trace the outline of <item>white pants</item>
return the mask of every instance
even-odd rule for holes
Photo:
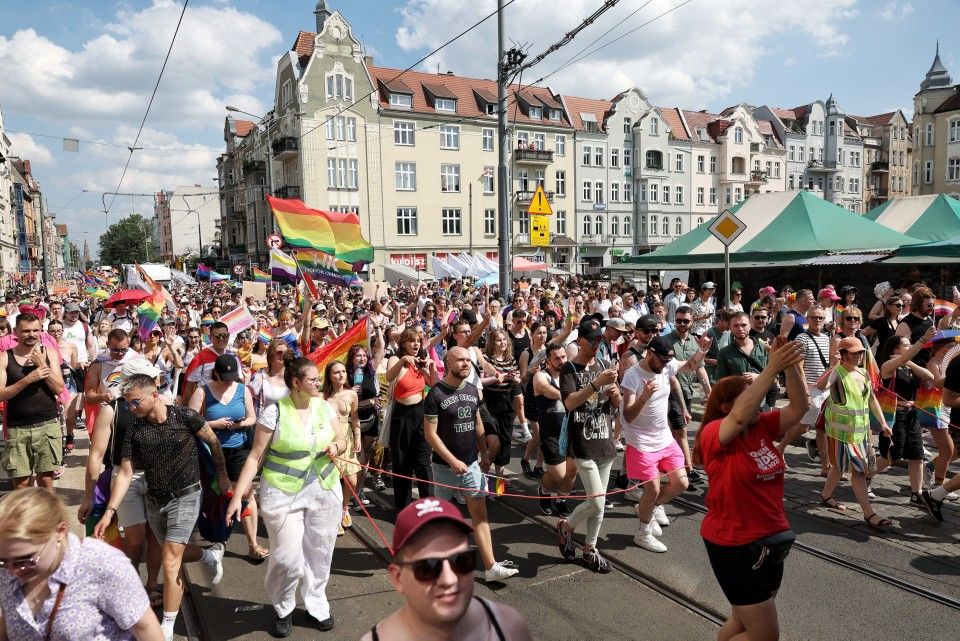
[[[268,532],[270,553],[265,581],[266,592],[278,615],[284,618],[296,608],[296,591],[299,584],[306,611],[321,621],[330,617],[330,609],[325,592],[329,577],[339,524],[342,517],[342,493],[339,482],[332,490],[323,489],[316,480],[294,495],[288,495],[265,482],[261,482],[260,515]]]

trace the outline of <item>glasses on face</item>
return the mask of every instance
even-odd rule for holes
[[[130,408],[136,409],[140,407],[143,401],[150,397],[150,395],[142,397],[138,399],[134,399],[127,401]]]
[[[192,340],[196,340],[199,339],[199,335],[188,335],[188,338]]]
[[[305,378],[303,379],[305,383],[316,386],[319,385],[320,379],[320,377],[308,377],[310,378]]]
[[[30,570],[34,568],[38,565],[39,561],[50,542],[49,541],[41,547],[33,557],[25,557],[13,559],[0,559],[0,569],[4,569],[12,571],[17,571]]]
[[[902,309],[905,305],[901,302],[890,302],[892,303],[887,303],[887,305]]]
[[[397,565],[410,567],[416,580],[424,583],[436,581],[442,573],[444,562],[449,563],[451,570],[459,576],[469,575],[475,571],[477,563],[477,555],[475,550],[470,550],[443,557],[433,557],[411,561],[394,561]]]
[[[756,320],[760,320],[764,321],[767,320],[768,317],[764,315],[756,315],[758,316],[753,316],[753,319]]]
[[[112,347],[108,349],[111,355],[116,355],[121,356],[125,355],[129,348],[125,347],[116,348]]]
[[[675,324],[680,325],[687,325],[691,323],[691,319],[681,319],[677,318],[676,320],[675,318]]]
[[[338,324],[344,324],[348,321],[345,319],[336,319],[336,321],[334,321]]]
[[[844,316],[844,320],[848,321],[849,322],[862,322],[862,318],[855,316]]]
[[[814,320],[818,321],[822,321],[825,320],[825,316],[811,316],[810,315],[809,320],[814,321]]]
[[[229,333],[217,332],[219,333],[215,333],[211,334],[211,338],[218,340],[225,340],[229,337]]]

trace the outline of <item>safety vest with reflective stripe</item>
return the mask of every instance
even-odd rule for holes
[[[331,489],[339,482],[340,474],[333,461],[323,452],[335,437],[335,432],[330,426],[333,410],[325,400],[313,397],[310,402],[311,419],[307,425],[303,424],[298,411],[289,397],[278,400],[278,433],[272,441],[264,463],[262,478],[276,488],[290,494],[300,491],[313,473],[319,480],[321,487]]]
[[[859,377],[842,366],[838,366],[835,371],[838,379],[831,387],[831,392],[824,410],[824,420],[826,435],[845,443],[861,443],[869,429],[869,399],[872,392],[870,384],[863,371],[859,370]]]

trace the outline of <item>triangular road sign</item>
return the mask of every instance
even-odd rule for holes
[[[528,209],[528,214],[533,215],[552,215],[553,211],[551,206],[545,193],[542,185],[538,185],[536,190],[530,202]]]

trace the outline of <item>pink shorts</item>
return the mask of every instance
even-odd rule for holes
[[[645,482],[659,477],[661,473],[665,474],[685,467],[685,457],[677,441],[672,441],[666,448],[653,452],[643,452],[629,445],[627,446],[625,454],[625,462],[627,477],[631,480]]]

